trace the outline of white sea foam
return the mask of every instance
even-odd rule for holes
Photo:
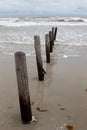
[[[68,56],[66,55],[64,55],[63,58],[68,58]]]
[[[59,26],[65,25],[63,26],[67,25],[71,25],[69,26],[75,25],[73,26],[78,25],[87,25],[87,18],[72,17],[53,17],[39,18],[30,18],[26,17],[28,18],[0,18],[0,26],[18,26],[16,27],[22,26],[26,26],[41,25],[61,25]]]
[[[45,34],[49,33],[50,29],[51,31],[52,26],[57,27],[58,27],[57,35],[55,43],[55,47],[54,50],[56,54],[61,55],[62,55],[63,58],[66,58],[70,56],[76,56],[82,54],[86,54],[87,50],[87,18],[71,17],[61,17],[35,18],[31,18],[25,17],[27,18],[0,18],[0,53],[12,54],[16,52],[17,51],[24,51],[26,54],[34,56],[35,55],[34,46],[34,37],[35,35],[39,35],[41,40],[42,50],[42,55],[45,56]],[[83,26],[84,25],[86,26]]]

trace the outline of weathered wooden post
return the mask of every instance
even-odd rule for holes
[[[41,81],[45,80],[44,79],[44,71],[42,62],[41,51],[40,38],[39,36],[34,36],[34,43],[36,55],[37,66],[38,74],[38,79]]]
[[[29,123],[32,119],[31,105],[30,102],[29,90],[28,85],[28,78],[27,73],[26,58],[25,53],[21,52],[16,52],[15,54],[15,58],[16,70],[17,78],[18,88],[19,98],[20,106],[21,114],[22,122],[26,124],[27,123]]]
[[[52,42],[54,46],[54,28],[53,26],[52,29],[52,40],[53,42]]]
[[[55,27],[54,38],[55,41],[56,39],[57,31],[57,27]]]
[[[52,35],[52,31],[49,32],[50,46],[50,52],[54,51],[53,50],[53,46]]]
[[[46,34],[45,37],[45,42],[46,54],[46,62],[49,63],[50,63],[50,45],[49,34]]]

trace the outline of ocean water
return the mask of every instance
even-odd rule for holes
[[[87,18],[71,17],[53,17],[43,18],[39,18],[33,17],[35,18],[31,18],[25,17],[27,18],[0,18],[0,53],[3,54],[13,54],[18,51],[22,51],[26,53],[27,55],[31,55],[33,56],[35,55],[34,46],[34,37],[35,35],[39,35],[40,37],[42,50],[42,55],[45,56],[45,34],[49,33],[49,31],[53,28],[51,27],[56,27],[58,28],[57,37],[55,42],[54,51],[54,55],[57,56],[61,56],[64,58],[66,58],[70,56],[75,56],[86,55],[87,53]]]

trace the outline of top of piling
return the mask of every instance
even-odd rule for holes
[[[14,54],[16,55],[25,55],[25,53],[20,51],[19,51]]]

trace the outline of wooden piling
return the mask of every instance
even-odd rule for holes
[[[56,39],[57,31],[57,27],[55,27],[54,38],[55,41]]]
[[[27,123],[29,123],[32,119],[31,105],[30,100],[29,92],[28,83],[27,68],[26,63],[26,58],[25,53],[21,52],[16,52],[15,55],[16,72],[17,76],[18,90],[19,96],[20,108],[21,114],[22,122],[26,124]]]
[[[53,50],[53,44],[52,35],[52,31],[49,31],[49,35],[50,43],[50,52],[54,51]]]
[[[50,45],[49,34],[46,34],[45,37],[45,42],[46,54],[46,62],[49,63],[50,63]]]
[[[54,27],[52,27],[52,42],[54,46]]]
[[[41,48],[40,41],[40,37],[38,36],[34,36],[34,43],[36,55],[37,68],[38,72],[38,77],[39,81],[43,81],[44,79],[44,72],[43,69],[44,71],[43,67],[41,53]]]

